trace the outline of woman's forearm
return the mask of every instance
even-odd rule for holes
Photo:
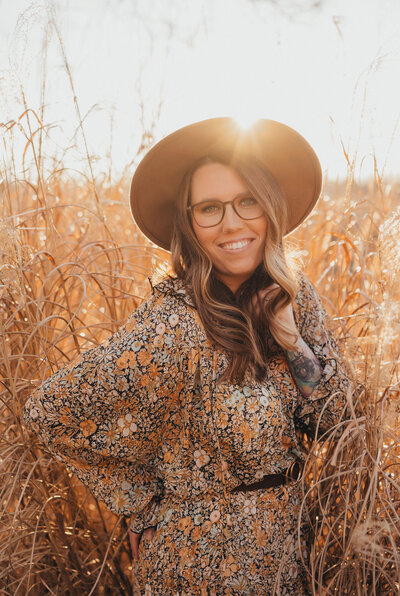
[[[301,392],[304,396],[309,396],[318,384],[322,376],[322,372],[323,370],[318,359],[300,335],[296,344],[296,348],[292,350],[284,350],[292,376]]]

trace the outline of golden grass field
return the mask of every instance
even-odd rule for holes
[[[151,291],[147,278],[158,266],[167,267],[168,254],[150,244],[133,225],[127,197],[132,170],[112,185],[106,175],[96,177],[91,173],[89,154],[84,173],[73,175],[60,164],[50,166],[44,155],[45,137],[41,116],[27,110],[19,120],[2,124],[4,157],[1,167],[0,271],[1,403],[0,431],[1,509],[0,576],[1,595],[80,594],[129,594],[131,589],[129,549],[126,520],[107,511],[65,467],[45,453],[21,423],[21,411],[28,395],[47,377],[80,353],[104,341]],[[382,179],[376,170],[366,186],[354,182],[354,163],[348,163],[348,179],[339,185],[325,180],[321,197],[312,215],[285,242],[301,250],[305,268],[331,318],[335,333],[357,379],[366,387],[338,443],[314,443],[310,455],[304,503],[316,532],[311,550],[311,571],[314,594],[395,595],[400,591],[399,395],[400,265],[400,184]],[[23,178],[16,173],[12,140],[23,129],[26,139],[24,158],[31,166]]]

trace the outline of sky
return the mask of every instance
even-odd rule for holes
[[[77,104],[83,119],[87,143],[97,173],[111,169],[115,181],[124,169],[132,168],[143,130],[151,131],[155,142],[177,128],[205,118],[230,115],[247,124],[260,117],[274,119],[293,127],[309,141],[319,157],[324,174],[331,179],[347,177],[348,167],[344,152],[353,160],[356,181],[367,180],[373,176],[375,158],[379,173],[388,178],[399,177],[400,153],[400,2],[396,0],[59,0],[51,1],[0,0],[0,123],[17,119],[24,111],[21,88],[28,107],[32,110],[31,125],[35,125],[34,111],[47,127],[46,152],[72,168],[80,169],[85,154],[81,131],[77,126]]]

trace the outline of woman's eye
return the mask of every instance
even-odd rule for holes
[[[240,206],[243,207],[252,207],[256,205],[257,203],[256,199],[252,197],[245,197],[240,200]]]
[[[206,204],[201,207],[201,213],[204,214],[212,214],[219,210],[220,206],[214,203],[208,203],[210,204]]]

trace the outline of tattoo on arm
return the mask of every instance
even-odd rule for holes
[[[290,370],[295,381],[303,395],[310,396],[314,389],[318,384],[322,376],[323,369],[318,359],[301,337],[299,337],[295,350],[289,350],[285,352]]]

